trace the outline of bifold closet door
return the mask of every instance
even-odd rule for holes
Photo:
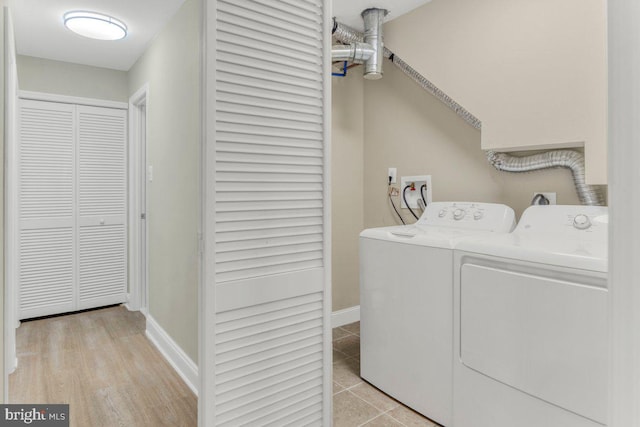
[[[127,273],[126,184],[126,111],[122,110],[81,106],[77,106],[78,145],[78,309],[82,309],[125,302],[127,290]]]
[[[18,186],[18,262],[19,318],[23,319],[124,302],[127,294],[126,268],[126,113],[122,110],[89,107],[29,100],[19,100]]]
[[[214,222],[206,225],[215,229],[214,241],[206,246],[215,250],[207,255],[207,267],[215,273],[215,297],[215,325],[210,325],[215,345],[214,366],[215,398],[204,405],[215,404],[213,426],[259,425],[263,426],[330,425],[330,329],[327,266],[327,201],[325,164],[327,129],[325,101],[330,92],[330,76],[325,47],[330,45],[324,0],[284,1],[218,0],[216,4],[215,143],[215,164],[207,165],[215,172],[209,195],[215,202]]]
[[[75,105],[19,100],[18,192],[18,215],[19,219],[18,248],[19,314],[20,319],[70,311],[76,308],[76,275],[75,178]]]

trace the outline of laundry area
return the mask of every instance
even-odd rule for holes
[[[640,301],[636,278],[640,276],[640,227],[639,127],[640,5],[627,0],[135,0],[0,0],[0,76],[4,83],[0,133],[3,137],[2,257],[0,423],[32,413],[61,416],[68,426],[301,427],[640,427],[640,357]]]
[[[604,2],[531,3],[494,1],[475,3],[433,0],[420,5],[390,4],[387,8],[353,10],[356,5],[334,5],[332,103],[333,125],[333,305],[334,327],[359,320],[357,371],[364,384],[412,411],[416,418],[404,422],[388,411],[389,401],[363,398],[360,385],[340,384],[349,365],[340,350],[352,337],[337,337],[334,365],[334,404],[342,410],[334,425],[408,425],[472,427],[547,426],[595,427],[607,425],[609,342],[607,297],[608,227],[606,160],[606,19]],[[351,404],[353,420],[345,417]]]

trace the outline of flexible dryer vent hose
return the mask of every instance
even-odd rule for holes
[[[584,156],[580,153],[570,150],[555,150],[537,154],[520,157],[510,155],[506,153],[498,153],[490,150],[486,153],[488,161],[497,169],[501,171],[512,172],[526,172],[550,168],[563,167],[570,169],[572,173],[575,186],[582,205],[605,205],[605,200],[600,191],[597,187],[585,184],[585,171]]]
[[[598,187],[586,184],[584,156],[580,153],[570,150],[556,150],[543,153],[520,157],[510,155],[506,153],[499,153],[491,151],[487,152],[487,157],[490,163],[499,170],[510,172],[526,172],[550,168],[562,167],[569,168],[572,173],[577,192],[582,204],[589,205],[604,205],[605,201]],[[481,130],[482,125],[480,120],[447,95],[430,81],[410,66],[385,46],[384,51],[384,57],[388,58],[392,63],[426,91],[445,104],[467,123],[476,129]],[[363,34],[360,32],[338,22],[334,18],[333,37],[341,42],[349,44],[363,41]]]

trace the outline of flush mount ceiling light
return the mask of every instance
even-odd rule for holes
[[[123,22],[109,16],[95,12],[79,11],[72,11],[64,14],[64,23],[67,28],[76,33],[85,37],[102,40],[118,40],[124,38],[127,34],[127,27]]]

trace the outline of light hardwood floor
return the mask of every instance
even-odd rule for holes
[[[134,427],[176,426],[195,427],[197,423],[197,399],[145,335],[145,318],[138,312],[131,312],[120,306],[62,316],[23,322],[17,331],[18,369],[10,376],[9,393],[11,403],[70,403],[70,424],[77,427],[120,426]]]

